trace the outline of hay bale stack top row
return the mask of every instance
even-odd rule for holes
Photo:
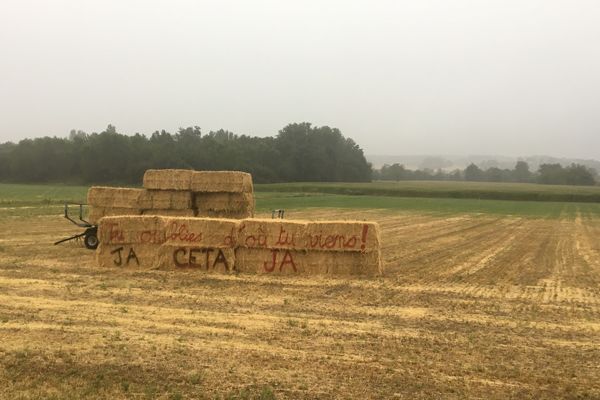
[[[168,169],[150,169],[145,172],[143,180],[143,185],[145,189],[162,190],[181,190],[199,193],[205,192],[214,193],[218,192],[225,193],[253,193],[253,187],[251,174],[237,171],[201,171]]]
[[[143,179],[144,189],[104,187],[93,187],[89,189],[87,201],[90,208],[88,219],[91,223],[98,223],[101,218],[107,216],[130,215],[150,215],[228,218],[238,219],[252,217],[254,213],[254,202],[252,178],[250,174],[237,171],[201,171],[170,169],[161,170],[147,170]]]

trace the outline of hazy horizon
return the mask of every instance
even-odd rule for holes
[[[339,128],[347,136],[352,138],[370,155],[493,154],[514,157],[533,155],[600,160],[600,74],[600,50],[596,43],[600,33],[600,3],[593,1],[381,1],[278,2],[208,1],[5,1],[0,4],[0,48],[4,54],[0,69],[0,142],[43,136],[66,136],[72,128],[96,133],[113,123],[119,132],[148,134],[161,128],[174,133],[178,127],[198,125],[206,132],[223,128],[239,134],[270,136],[289,123],[305,121]]]

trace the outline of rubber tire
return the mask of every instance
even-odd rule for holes
[[[86,234],[84,237],[84,244],[87,249],[94,250],[98,247],[99,241],[96,232],[86,232]]]

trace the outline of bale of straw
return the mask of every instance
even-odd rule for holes
[[[150,169],[145,171],[143,179],[143,187],[147,189],[166,190],[182,190],[189,191],[191,182],[192,170],[174,169]]]
[[[147,210],[142,210],[142,215],[170,216],[173,217],[194,217],[196,213],[193,209],[176,210],[170,209],[151,209]]]
[[[184,210],[193,208],[192,193],[188,191],[162,190],[146,190],[142,197],[143,201],[140,202],[140,209],[161,209]]]
[[[124,244],[150,244],[159,245],[165,242],[165,221],[162,217],[154,216],[116,216],[112,217],[105,217],[101,219],[98,229],[98,236],[100,243],[109,245]]]
[[[232,248],[218,248],[195,246],[183,246],[164,244],[159,248],[156,260],[156,266],[162,269],[195,269],[210,272],[221,272],[226,273],[234,270],[235,262],[235,250]]]
[[[144,189],[93,186],[88,190],[87,197],[87,203],[91,206],[96,206],[106,208],[132,208],[130,209],[140,208],[139,201],[140,197],[144,195]]]
[[[194,192],[228,192],[249,193],[253,192],[252,176],[248,173],[236,171],[194,171],[191,177],[191,190]]]
[[[189,218],[177,217],[171,218],[165,217],[166,227],[165,234],[166,240],[165,244],[173,246],[189,246],[205,248],[233,248],[236,246],[238,230],[240,224],[240,220],[224,219],[202,218]]]
[[[156,261],[160,245],[156,244],[112,244],[100,243],[96,251],[96,261],[100,267],[115,268],[150,269],[156,268]]]
[[[313,221],[308,224],[306,229],[305,248],[309,250],[330,251],[350,251],[369,252],[378,251],[381,245],[381,241],[379,225],[375,222],[353,221]]]
[[[383,274],[383,265],[381,259],[381,251],[371,251],[366,253],[358,252],[314,252],[308,251],[305,262],[310,263],[325,263],[327,266],[327,275],[348,275],[371,276],[379,275]]]
[[[210,210],[219,211],[228,210],[230,207],[230,193],[226,192],[194,192],[194,207],[202,211],[206,211]]]
[[[236,271],[246,273],[288,275],[357,275],[370,276],[377,275],[382,273],[380,253],[375,251],[367,253],[355,252],[312,251],[280,249],[262,249],[238,247],[235,254],[236,266]]]
[[[136,215],[141,215],[141,209],[127,208],[109,208],[94,206],[90,206],[88,212],[87,221],[93,224],[98,224],[101,218],[108,216]]]
[[[272,219],[245,219],[241,221],[238,236],[238,245],[243,247],[252,248],[287,249],[291,249],[300,250],[305,249],[307,221]]]

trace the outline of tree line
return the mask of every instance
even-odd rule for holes
[[[456,169],[451,171],[424,169],[410,170],[399,164],[385,165],[379,170],[373,170],[373,178],[377,180],[443,180],[493,182],[514,182],[571,185],[595,185],[597,180],[597,171],[575,163],[565,167],[557,163],[541,164],[536,172],[532,172],[527,162],[523,161],[518,161],[513,169],[502,169],[495,167],[483,169],[472,163],[462,170]]]
[[[140,184],[145,170],[152,168],[179,168],[201,170],[237,170],[251,173],[255,182],[332,181],[370,181],[372,170],[361,149],[352,139],[344,137],[338,129],[325,126],[317,127],[309,123],[292,123],[283,128],[273,137],[256,137],[235,134],[226,130],[212,131],[204,135],[198,126],[181,128],[174,135],[164,130],[155,132],[148,136],[137,134],[131,136],[118,133],[111,124],[103,132],[90,134],[73,130],[67,138],[49,137],[23,140],[17,143],[0,143],[0,182],[58,182],[88,184],[111,183]]]

